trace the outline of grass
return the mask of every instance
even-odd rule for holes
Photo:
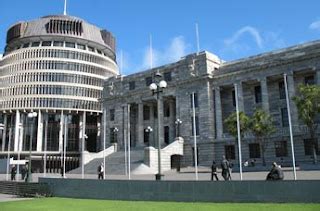
[[[0,202],[0,211],[47,211],[62,211],[66,210],[83,211],[117,210],[144,211],[156,211],[160,210],[171,211],[195,211],[202,210],[206,211],[215,210],[223,211],[228,210],[232,210],[236,211],[241,210],[250,211],[279,210],[294,211],[298,210],[309,211],[320,211],[320,204],[305,204],[283,203],[279,204],[267,203],[199,203],[165,202],[156,202],[134,201],[118,201],[100,200],[80,199],[58,198],[39,198],[37,199],[19,201]]]

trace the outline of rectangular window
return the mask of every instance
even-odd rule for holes
[[[164,126],[164,141],[167,145],[168,144],[170,143],[169,136],[169,126]]]
[[[262,101],[262,99],[261,86],[255,86],[254,90],[255,92],[255,102],[257,103],[261,103]]]
[[[306,76],[304,80],[305,80],[305,85],[314,85],[315,83],[314,76],[312,75],[308,76]]]
[[[195,116],[196,130],[196,135],[199,135],[199,121],[198,116]],[[194,136],[194,130],[193,117],[191,117],[191,119],[192,125],[191,123],[192,127],[192,136]]]
[[[199,107],[198,106],[198,94],[196,93],[194,93],[194,99],[195,108]],[[191,94],[190,95],[191,108],[193,108],[193,93]]]
[[[90,46],[88,46],[88,50],[92,52],[94,52],[94,48]]]
[[[233,90],[232,93],[232,100],[233,106],[236,106],[236,101],[235,94],[235,90]]]
[[[150,107],[146,105],[144,105],[143,108],[143,119],[145,120],[149,120],[150,118]]]
[[[260,158],[260,145],[257,143],[251,143],[253,144],[249,144],[249,154],[250,158]]]
[[[164,75],[164,80],[168,82],[172,80],[171,72],[165,72]]]
[[[31,45],[31,47],[36,47],[40,46],[40,42],[33,42]]]
[[[286,98],[285,89],[284,81],[282,81],[278,83],[279,89],[279,95],[280,99],[285,99]]]
[[[42,44],[42,46],[51,46],[51,41],[43,41]]]
[[[146,86],[149,86],[152,82],[152,77],[147,77],[145,78]]]
[[[304,148],[305,154],[306,156],[311,155],[313,155],[313,145],[311,139],[304,139]],[[318,143],[317,141],[315,146],[317,155],[319,155],[320,153],[318,147]]]
[[[53,46],[59,47],[63,47],[63,41],[54,41],[53,44]]]
[[[77,44],[77,48],[83,50],[85,50],[85,45],[79,44]]]
[[[276,141],[275,144],[275,151],[276,157],[287,157],[288,155],[287,146],[287,142],[285,141]]]
[[[144,129],[144,143],[147,145],[149,145],[150,139],[150,132],[146,131],[146,129]]]
[[[230,160],[234,160],[235,158],[235,146],[233,145],[225,145],[225,153],[226,159]]]
[[[115,130],[115,128],[110,128],[110,143],[117,143],[117,134]]]
[[[164,106],[164,117],[170,117],[170,107],[168,103],[165,103]]]
[[[75,48],[75,43],[70,42],[66,42],[65,45],[65,47],[74,48]]]
[[[22,48],[28,48],[29,47],[29,43],[24,43],[26,44],[23,44]]]
[[[129,84],[129,90],[134,90],[135,88],[135,81],[130,81]]]
[[[289,125],[288,117],[288,113],[287,108],[281,108],[281,113],[282,123],[282,127],[288,127]]]
[[[110,109],[110,121],[114,121],[115,119],[115,109]]]

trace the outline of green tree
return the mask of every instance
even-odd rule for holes
[[[268,113],[261,109],[257,109],[254,113],[250,120],[250,129],[258,142],[259,143],[262,156],[262,162],[264,167],[266,165],[265,156],[265,151],[267,148],[270,135],[275,132],[275,128],[273,124],[273,120],[272,118]]]
[[[309,131],[313,154],[313,163],[316,164],[317,162],[317,153],[316,142],[317,144],[316,132],[318,124],[316,123],[318,115],[319,115],[320,111],[320,86],[318,85],[300,85],[298,88],[298,92],[299,94],[297,96],[293,97],[293,99],[297,107],[298,111],[299,118],[302,120],[307,127]]]
[[[236,140],[236,149],[238,149],[238,140],[237,121],[237,113],[235,112],[233,113],[232,113],[226,118],[224,122],[226,126],[227,130]],[[240,130],[241,140],[243,139],[244,135],[248,130],[249,128],[250,118],[243,112],[239,112]]]

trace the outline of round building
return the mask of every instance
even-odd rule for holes
[[[66,148],[69,169],[77,167],[82,149],[82,140],[86,151],[95,152],[100,149],[100,125],[102,113],[101,101],[104,80],[118,74],[115,51],[115,39],[111,33],[106,30],[101,29],[79,18],[63,15],[54,16],[46,16],[36,20],[18,23],[9,28],[7,35],[5,51],[0,63],[0,156],[5,159],[9,150],[11,157],[22,159],[27,158],[30,148],[32,152],[33,168],[41,170],[42,156],[46,155],[47,161],[47,171],[55,171],[59,169],[62,151]]]

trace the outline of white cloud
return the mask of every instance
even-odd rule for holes
[[[309,25],[309,29],[314,30],[320,31],[320,20],[318,20],[313,22]]]
[[[153,48],[152,51],[152,57],[151,57],[151,52],[149,47],[146,47],[144,53],[143,60],[142,64],[140,68],[145,69],[150,68],[151,59],[152,58],[153,68],[154,67],[165,64],[170,63],[177,61],[182,57],[186,55],[186,51],[189,46],[190,45],[186,44],[183,36],[179,36],[175,37],[171,40],[169,45],[163,49]]]
[[[240,29],[236,32],[234,34],[231,38],[225,40],[224,42],[226,46],[230,46],[237,45],[238,41],[242,36],[242,35],[246,33],[250,34],[253,38],[257,46],[261,49],[263,48],[263,40],[259,32],[256,28],[250,26],[246,26]]]

